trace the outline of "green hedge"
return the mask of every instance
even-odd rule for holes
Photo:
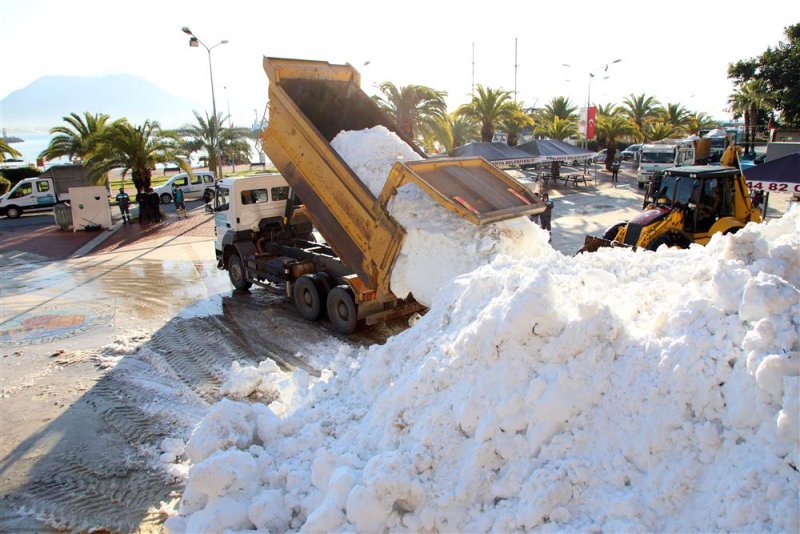
[[[24,178],[37,177],[42,173],[38,168],[29,165],[28,167],[24,167],[5,169],[0,170],[0,175],[10,181],[12,185],[17,183]]]

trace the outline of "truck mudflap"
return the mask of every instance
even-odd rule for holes
[[[618,241],[605,239],[601,237],[592,236],[586,236],[584,245],[578,252],[578,254],[586,252],[594,252],[601,248],[611,247],[616,248],[616,247],[636,249],[636,248]]]

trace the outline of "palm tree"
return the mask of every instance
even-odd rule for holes
[[[232,166],[232,172],[235,172],[235,165],[237,162],[250,161],[251,151],[250,145],[244,137],[238,138],[227,138],[224,134],[221,143],[221,156]]]
[[[207,113],[202,117],[199,112],[192,110],[196,120],[195,124],[185,126],[176,130],[175,134],[184,138],[188,137],[190,139],[182,141],[182,151],[189,153],[201,150],[205,150],[209,156],[208,167],[214,173],[219,167],[219,154],[217,148],[221,143],[225,134],[223,124],[224,118],[221,113],[214,117]]]
[[[466,117],[480,124],[481,128],[480,133],[482,142],[491,142],[494,137],[495,128],[503,120],[514,113],[517,108],[511,98],[511,92],[499,89],[485,88],[481,85],[477,85],[477,93],[472,96],[471,102],[462,105],[456,110],[456,114],[461,117]]]
[[[613,103],[609,103],[605,105],[601,104],[597,106],[597,113],[598,117],[602,115],[610,116],[615,115],[624,111],[622,107]]]
[[[644,135],[646,141],[659,141],[671,137],[676,131],[674,126],[669,123],[661,121],[651,121],[645,124]]]
[[[552,139],[563,140],[567,138],[578,134],[578,126],[576,122],[556,116],[551,122],[537,125],[534,129],[534,133]]]
[[[21,153],[15,149],[10,146],[4,139],[0,139],[0,161],[5,161],[6,157],[9,156],[13,158],[17,158],[21,157]]]
[[[763,80],[753,78],[740,84],[729,98],[730,110],[736,118],[740,115],[744,115],[744,128],[745,132],[744,147],[744,152],[750,152],[756,136],[758,111],[766,108],[769,102],[768,91],[766,84]]]
[[[667,106],[662,109],[661,120],[665,123],[671,125],[676,132],[685,132],[685,127],[691,112],[679,103],[668,103]]]
[[[82,160],[89,155],[89,148],[94,137],[105,129],[110,118],[107,114],[93,114],[84,111],[83,118],[75,112],[62,118],[68,126],[58,126],[49,130],[50,134],[54,136],[46,149],[39,154],[39,158],[50,160],[65,156],[73,160]]]
[[[658,117],[660,110],[660,105],[658,101],[655,97],[647,97],[644,93],[638,96],[631,94],[624,99],[625,113],[635,125],[640,139],[644,138],[644,126],[647,121]]]
[[[445,100],[446,92],[440,91],[421,85],[396,86],[390,82],[385,82],[377,86],[383,96],[376,95],[372,97],[378,106],[385,111],[396,124],[398,129],[410,138],[415,140],[417,135],[421,134],[421,129],[431,129],[435,123],[447,115],[447,108]]]
[[[530,127],[532,128],[535,124],[534,120],[527,114],[523,110],[522,103],[513,103],[516,107],[513,113],[502,119],[499,125],[502,130],[507,134],[507,144],[510,146],[515,146],[518,144],[519,136],[525,128]]]
[[[718,126],[718,123],[705,113],[701,112],[691,113],[687,119],[685,128],[686,128],[687,133],[698,135],[701,130],[707,128]]]
[[[107,126],[104,131],[95,136],[90,147],[90,156],[85,162],[89,176],[96,180],[105,175],[112,169],[122,169],[123,178],[130,171],[136,191],[147,191],[151,184],[151,171],[157,163],[177,162],[180,167],[191,174],[191,169],[187,161],[178,155],[182,145],[176,135],[161,132],[158,122],[147,120],[140,126],[131,125],[126,119],[120,119]]]
[[[572,104],[568,98],[562,97],[554,97],[543,109],[539,111],[539,117],[542,123],[552,123],[556,116],[563,121],[577,121],[578,117],[577,113],[578,107]]]
[[[469,118],[452,113],[437,122],[431,130],[431,140],[437,142],[446,152],[480,138],[480,129],[478,125]]]
[[[600,115],[597,120],[596,133],[605,139],[607,150],[605,164],[606,170],[611,170],[611,164],[615,157],[617,141],[625,137],[633,135],[636,130],[635,126],[625,117],[620,114],[615,114],[611,115]]]

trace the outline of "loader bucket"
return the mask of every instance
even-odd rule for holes
[[[614,248],[618,247],[631,248],[630,246],[623,243],[594,236],[586,236],[584,245],[578,252],[578,254],[585,252],[595,252],[601,248],[610,247]]]

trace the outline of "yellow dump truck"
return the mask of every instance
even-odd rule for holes
[[[438,158],[428,161],[424,152],[360,89],[360,75],[351,65],[335,65],[320,61],[265,58],[263,65],[269,80],[269,125],[264,134],[264,150],[287,184],[285,196],[278,184],[217,196],[217,255],[220,267],[228,270],[233,284],[241,290],[253,284],[285,284],[287,295],[293,298],[300,315],[312,321],[326,314],[337,332],[351,333],[360,321],[370,324],[414,313],[425,308],[406,295],[393,295],[390,285],[391,272],[406,233],[386,207],[401,185],[415,183],[445,209],[478,225],[541,213],[545,205],[526,188],[482,158]],[[380,125],[395,133],[424,159],[417,162],[395,162],[377,199],[329,143],[342,131],[362,130]],[[247,228],[236,227],[241,218],[226,219],[220,215],[245,197],[249,205],[274,201],[271,190],[286,205],[281,215],[250,219]],[[325,243],[314,243],[312,228],[321,235]]]

